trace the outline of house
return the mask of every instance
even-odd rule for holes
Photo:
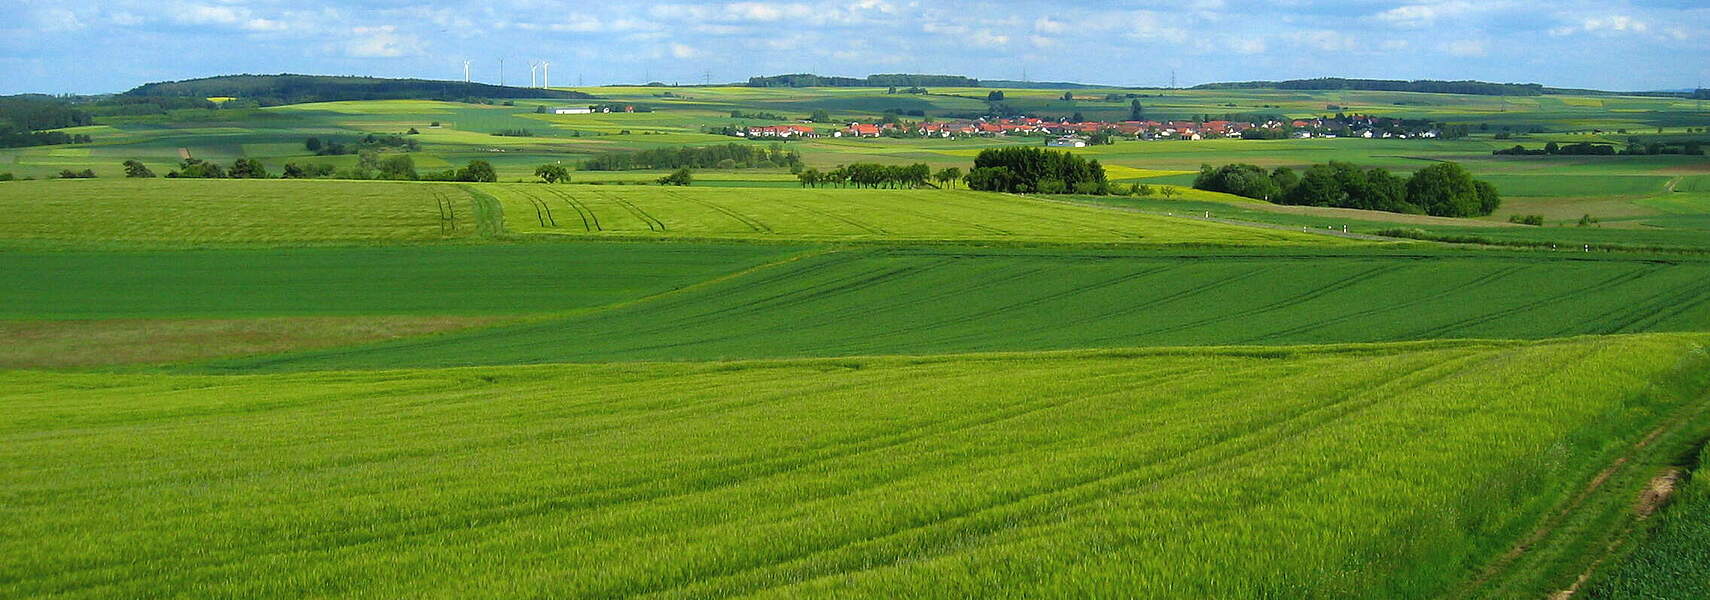
[[[1048,141],[1046,146],[1057,147],[1069,147],[1082,148],[1088,145],[1087,139],[1076,136],[1063,136]]]
[[[746,137],[802,138],[815,137],[815,131],[809,127],[798,125],[779,125],[775,126],[754,126],[746,129]]]
[[[591,114],[593,111],[592,107],[582,106],[578,107],[557,107],[552,109],[552,114],[557,114],[561,115],[568,114]]]
[[[850,127],[844,130],[845,135],[856,137],[879,137],[881,133],[881,129],[878,125],[858,123],[852,123]]]

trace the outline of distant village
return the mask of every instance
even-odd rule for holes
[[[1014,136],[1047,138],[1047,145],[1077,147],[1107,143],[1115,139],[1160,140],[1331,138],[1340,137],[1406,139],[1444,137],[1444,131],[1437,124],[1358,114],[1287,121],[1271,120],[1260,123],[1222,120],[1170,121],[1136,120],[1114,122],[1054,120],[1028,117],[1000,118],[953,121],[854,123],[835,129],[822,126],[792,125],[753,126],[726,130],[731,136],[750,138],[895,137],[940,138],[996,137]]]

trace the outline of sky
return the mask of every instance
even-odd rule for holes
[[[389,0],[6,0],[8,18],[0,29],[0,93],[117,93],[147,82],[240,73],[300,73],[462,79],[465,59],[475,81],[499,82],[517,85],[530,81],[529,62],[548,60],[553,85],[661,82],[682,84],[742,81],[750,76],[802,72],[854,76],[895,72],[958,74],[984,79],[1021,79],[1143,86],[1177,84],[1332,76],[1397,79],[1471,79],[1615,90],[1689,89],[1710,81],[1710,0],[1305,0],[1058,1],[868,0],[605,2],[528,0],[421,2]]]

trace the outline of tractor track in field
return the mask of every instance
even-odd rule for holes
[[[456,214],[452,200],[443,192],[436,190],[432,193],[434,194],[439,214],[440,226],[442,235],[451,235],[457,232]]]
[[[1256,343],[1279,337],[1301,333],[1317,328],[1350,320],[1419,305],[1437,299],[1483,286],[1504,278],[1530,267],[1532,265],[1516,265],[1503,268],[1432,294],[1396,303],[1358,311],[1341,314],[1331,318],[1257,336],[1246,339],[1241,343]]]
[[[557,196],[578,213],[583,223],[585,232],[604,231],[597,216],[592,210],[566,192],[554,189],[548,189],[550,193]]]
[[[691,197],[673,192],[667,192],[667,196],[676,199],[696,203],[725,215],[747,226],[754,232],[771,234],[775,232],[771,227],[760,221],[723,206],[703,199]]]
[[[607,198],[620,206],[645,223],[650,231],[665,232],[666,228],[665,224],[636,205],[632,201],[614,196],[607,196]]]
[[[1599,330],[1599,334],[1615,334],[1639,324],[1660,322],[1691,309],[1702,303],[1710,300],[1710,280],[1690,282],[1655,294],[1642,301],[1636,301],[1630,305],[1617,308],[1595,317],[1595,321],[1613,321],[1610,325]],[[1567,335],[1569,330],[1559,330],[1556,335]]]
[[[550,208],[545,201],[536,196],[531,191],[518,190],[521,195],[530,202],[536,213],[539,225],[544,228],[556,228],[558,226]]]
[[[796,202],[786,201],[779,202],[807,213],[815,214],[830,218],[844,223],[873,235],[885,235],[889,232],[874,226],[870,226],[846,217],[839,215],[830,212],[809,207]]]
[[[1178,332],[1207,325],[1245,318],[1260,314],[1272,312],[1312,301],[1340,290],[1346,289],[1347,285],[1377,274],[1390,272],[1401,268],[1401,265],[1381,265],[1358,272],[1325,284],[1261,306],[1155,329],[1139,332],[1144,335],[1153,335]],[[1098,338],[1094,341],[1108,341],[1115,338]],[[1125,337],[1131,334],[1116,337]]]
[[[1625,284],[1656,272],[1662,267],[1655,265],[1649,265],[1649,269],[1638,269],[1618,274],[1587,286],[1481,315],[1411,333],[1405,337],[1413,339],[1441,338],[1454,331],[1488,323],[1495,320],[1532,310],[1555,303],[1565,301],[1582,294],[1602,288]]]
[[[1484,588],[1533,548],[1549,539],[1569,518],[1602,490],[1608,482],[1632,468],[1652,444],[1665,435],[1702,416],[1710,406],[1710,394],[1706,394],[1695,403],[1689,404],[1630,446],[1589,480],[1567,503],[1546,515],[1538,526],[1493,560],[1476,576],[1450,597],[1465,598]],[[1580,586],[1624,539],[1625,535],[1631,533],[1636,519],[1629,519],[1611,540],[1598,558],[1592,560],[1569,587],[1549,595],[1552,600],[1564,600],[1573,596]],[[1638,497],[1631,505],[1639,518],[1646,516],[1647,493],[1656,477],[1646,479],[1646,488],[1641,490]]]

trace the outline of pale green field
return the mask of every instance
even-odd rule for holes
[[[269,244],[447,240],[478,236],[478,206],[461,186],[442,184],[289,180],[97,179],[87,180],[15,182],[0,185],[0,236],[7,244],[76,243]]]
[[[764,239],[878,241],[954,241],[1160,245],[1349,245],[1357,242],[1296,232],[1233,226],[1154,215],[1130,213],[1011,195],[949,190],[821,189],[750,189],[505,184],[480,188],[498,198],[504,209],[506,230],[516,233],[608,237]]]

